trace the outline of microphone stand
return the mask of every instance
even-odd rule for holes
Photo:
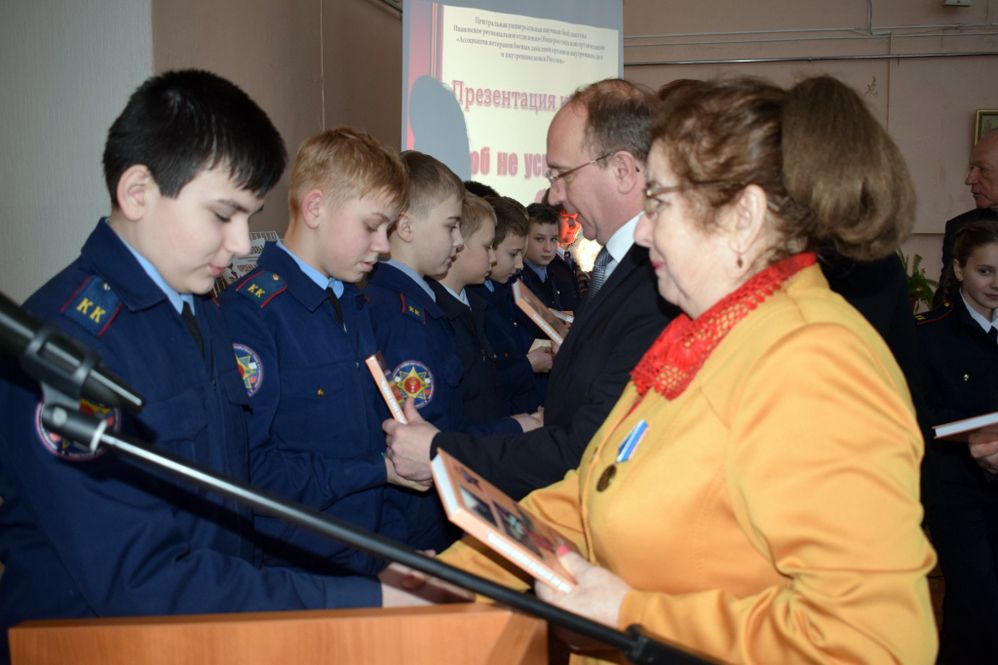
[[[707,662],[678,649],[650,638],[637,626],[630,626],[625,633],[551,605],[525,593],[518,592],[425,555],[377,534],[369,533],[345,521],[259,491],[242,482],[220,475],[175,456],[158,452],[138,440],[108,431],[106,421],[85,415],[60,404],[46,404],[42,410],[42,421],[47,429],[94,452],[103,446],[126,458],[166,472],[171,475],[240,502],[256,511],[280,518],[371,553],[389,561],[396,561],[421,572],[459,586],[619,650],[633,663],[691,665]]]
[[[48,430],[95,454],[102,447],[148,467],[152,467],[241,503],[256,511],[283,519],[376,555],[454,584],[618,649],[633,663],[691,665],[706,662],[677,648],[649,638],[638,626],[630,626],[625,633],[564,610],[476,575],[468,573],[377,534],[369,533],[345,521],[261,492],[240,481],[228,478],[176,456],[159,452],[141,441],[107,431],[107,421],[79,413],[78,406],[81,398],[138,411],[144,406],[142,397],[117,376],[102,367],[97,353],[55,329],[41,324],[0,292],[0,350],[20,358],[23,369],[41,384],[45,404],[41,413],[42,421]]]

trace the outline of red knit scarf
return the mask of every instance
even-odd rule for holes
[[[707,311],[694,320],[683,314],[673,319],[648,350],[630,374],[642,398],[651,388],[670,401],[682,394],[713,351],[736,324],[781,287],[793,275],[816,262],[816,254],[805,252],[774,263],[753,276],[740,287],[720,300]]]

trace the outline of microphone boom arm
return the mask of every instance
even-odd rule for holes
[[[42,410],[42,421],[48,430],[74,442],[94,452],[105,447],[124,457],[166,472],[173,476],[237,501],[256,511],[280,518],[363,550],[390,561],[395,561],[426,574],[486,596],[506,605],[618,649],[633,663],[697,664],[705,662],[672,646],[651,639],[637,626],[632,626],[624,633],[457,568],[379,535],[366,532],[342,520],[253,489],[249,485],[220,475],[175,456],[159,452],[136,440],[108,431],[106,421],[85,415],[60,404],[46,404]]]

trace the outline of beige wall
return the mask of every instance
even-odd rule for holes
[[[153,0],[153,50],[155,71],[194,66],[208,68],[238,83],[267,111],[287,143],[290,161],[303,140],[323,129],[343,124],[361,126],[393,147],[399,145],[401,96],[401,21],[398,13],[377,0]],[[284,231],[287,221],[287,172],[268,198],[264,210],[252,220],[252,229]]]
[[[205,68],[232,80],[245,90],[268,113],[285,140],[290,161],[302,140],[323,129],[322,99],[321,20],[323,6],[334,0],[158,0],[153,0],[153,64],[155,72],[188,67]],[[252,227],[256,230],[276,230],[282,234],[287,221],[287,173],[267,198],[264,210],[253,218]]]
[[[675,78],[743,74],[764,76],[786,85],[801,77],[826,72],[840,77],[864,95],[897,141],[907,161],[919,195],[915,234],[905,245],[905,252],[922,254],[930,278],[939,274],[939,235],[945,220],[974,206],[963,181],[971,145],[975,109],[998,107],[998,55],[973,56],[980,52],[998,53],[998,0],[976,0],[971,8],[945,7],[940,0],[853,0],[847,1],[799,0],[790,4],[782,0],[715,0],[709,3],[667,3],[656,0],[624,0],[625,77],[657,87]],[[798,59],[790,62],[730,63],[742,59]],[[945,54],[958,57],[906,57],[914,55]],[[711,60],[725,63],[678,64]]]
[[[109,195],[103,181],[101,160],[107,129],[133,89],[147,76],[151,66],[150,17],[149,0],[61,0],[1,1],[0,6],[0,117],[0,280],[0,291],[20,302],[79,254],[79,248],[100,217],[110,213]]]
[[[84,4],[70,0],[38,0],[34,2],[0,2],[0,30],[5,52],[0,64],[5,122],[0,134],[5,173],[0,180],[0,289],[21,299],[75,255],[93,220],[108,212],[98,163],[106,129],[131,90],[150,72],[197,65],[234,79],[267,109],[293,154],[301,140],[325,127],[347,124],[361,125],[389,144],[398,145],[401,92],[401,19],[380,0],[96,0]],[[864,93],[899,143],[909,163],[920,195],[916,236],[905,247],[926,257],[931,275],[938,271],[938,233],[944,220],[972,206],[963,182],[975,108],[998,108],[998,58],[994,56],[862,60],[850,57],[906,54],[998,52],[998,0],[975,0],[972,8],[945,8],[940,0],[796,0],[713,0],[705,4],[664,0],[624,0],[625,76],[656,86],[680,76],[702,77],[731,72],[758,74],[786,83],[803,74],[831,71]],[[286,221],[286,181],[281,182],[252,226],[283,231]],[[666,64],[687,60],[829,56],[847,59],[755,64]]]
[[[325,120],[327,128],[345,124],[363,127],[387,145],[398,147],[401,143],[402,64],[402,24],[399,13],[376,0],[324,0],[322,65],[324,72]]]

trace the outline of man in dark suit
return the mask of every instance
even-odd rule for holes
[[[975,202],[976,208],[950,219],[946,222],[942,251],[942,268],[937,289],[933,299],[933,306],[938,307],[945,301],[949,290],[954,289],[956,284],[953,274],[953,259],[952,250],[958,230],[966,224],[977,220],[998,219],[998,130],[993,130],[983,136],[972,149],[965,184],[969,187]]]
[[[409,425],[385,422],[390,456],[401,476],[426,480],[429,476],[428,462],[438,448],[453,454],[516,499],[562,478],[567,471],[576,467],[585,448],[617,400],[629,378],[630,370],[678,310],[660,300],[646,250],[633,244],[633,233],[642,209],[649,126],[657,102],[651,92],[621,80],[606,80],[579,90],[555,116],[549,128],[547,142],[549,201],[577,214],[585,236],[605,246],[597,260],[598,277],[578,311],[571,330],[553,362],[541,428],[514,436],[475,438],[459,433],[440,432],[426,423],[411,420]]]

